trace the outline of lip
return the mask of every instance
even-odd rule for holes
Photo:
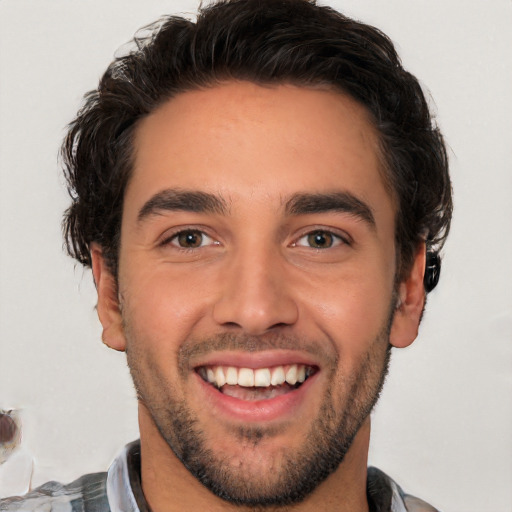
[[[306,354],[302,352],[290,350],[271,350],[273,351],[251,352],[222,352],[214,353],[199,360],[194,362],[194,369],[204,366],[230,366],[254,369],[288,365],[295,364],[301,364],[318,368],[321,366],[310,354]]]
[[[263,423],[288,419],[292,417],[306,400],[310,392],[311,387],[315,385],[319,375],[318,371],[310,377],[299,387],[285,394],[270,399],[251,401],[244,400],[232,397],[224,394],[212,385],[206,382],[194,371],[194,377],[204,398],[204,403],[210,405],[213,413],[216,418],[226,418],[231,421],[247,423]]]

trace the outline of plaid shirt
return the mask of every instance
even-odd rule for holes
[[[22,497],[13,497],[0,500],[0,511],[11,512],[151,512],[142,492],[140,477],[140,443],[136,441],[126,446],[122,452],[115,460],[107,472],[84,475],[66,486],[56,482],[48,482]],[[377,468],[368,468],[367,493],[371,512],[439,512],[425,502],[404,493],[394,481]]]

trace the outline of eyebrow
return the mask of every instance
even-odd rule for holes
[[[140,222],[151,216],[160,215],[167,211],[182,211],[202,213],[209,213],[226,214],[227,210],[226,202],[219,196],[204,192],[172,189],[166,189],[154,195],[143,205],[138,214],[137,220]]]
[[[285,210],[288,215],[300,215],[331,212],[336,212],[347,213],[356,217],[367,223],[373,230],[376,226],[375,218],[371,207],[356,196],[348,192],[340,191],[341,192],[323,193],[316,193],[294,194],[286,203]]]
[[[341,191],[329,193],[303,193],[295,194],[286,201],[285,210],[286,215],[302,215],[331,212],[338,212],[347,213],[361,219],[374,229],[376,225],[374,216],[371,207],[351,193]],[[141,208],[136,219],[140,222],[151,216],[160,215],[167,211],[184,211],[200,213],[214,213],[222,215],[226,215],[228,208],[225,200],[219,196],[205,192],[173,189],[166,189],[152,196]]]

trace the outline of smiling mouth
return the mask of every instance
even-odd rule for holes
[[[203,380],[219,390],[223,394],[243,400],[268,400],[298,389],[307,379],[317,372],[317,367],[301,364],[291,364],[253,369],[241,367],[215,365],[211,366],[200,366],[196,371]]]

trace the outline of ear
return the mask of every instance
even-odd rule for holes
[[[398,302],[392,324],[390,335],[390,343],[394,346],[400,348],[409,346],[416,338],[425,303],[425,293],[423,280],[425,271],[426,253],[426,246],[423,241],[418,247],[416,252],[411,270],[407,278],[398,285]]]
[[[97,308],[98,316],[103,328],[102,339],[105,344],[111,348],[120,351],[124,351],[126,347],[118,294],[116,279],[112,274],[104,258],[101,247],[97,244],[93,243],[91,246],[92,269],[98,296]]]

